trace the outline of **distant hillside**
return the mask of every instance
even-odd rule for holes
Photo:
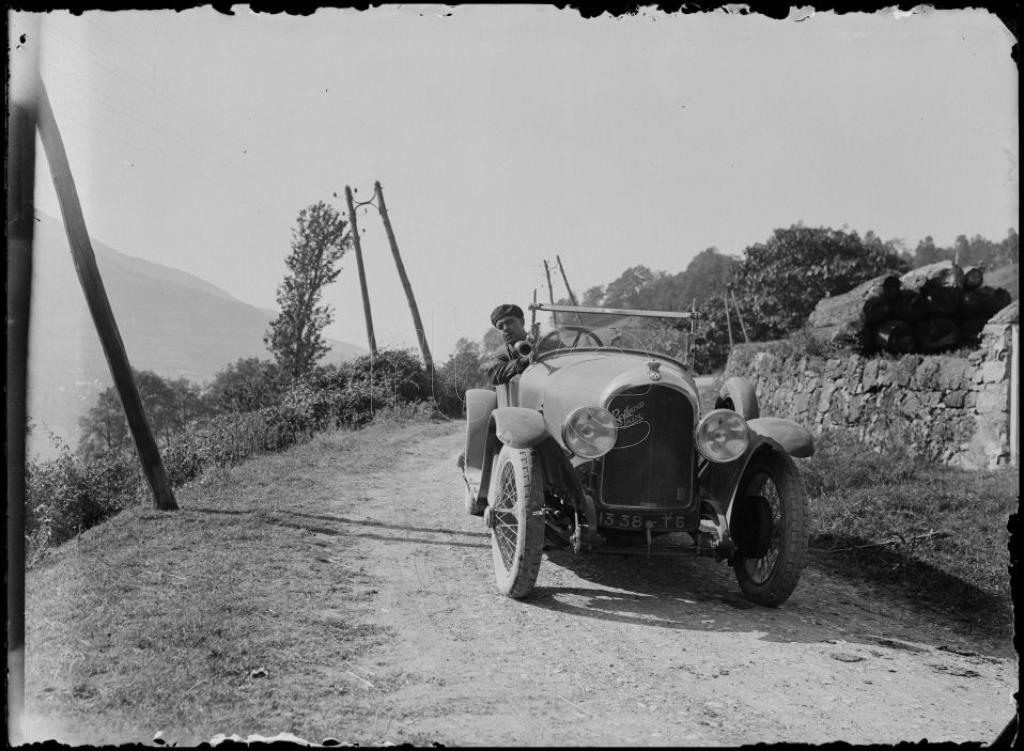
[[[270,358],[262,339],[275,312],[241,302],[223,290],[191,274],[123,254],[93,238],[93,249],[131,365],[138,370],[151,370],[165,377],[183,377],[198,383],[209,381],[216,373],[241,357]],[[29,441],[30,454],[51,455],[46,430],[74,445],[78,435],[77,421],[103,389],[111,385],[109,371],[76,275],[63,226],[54,218],[39,213],[35,227],[34,270],[29,371],[29,417],[38,425]],[[364,354],[366,350],[351,344],[330,340],[331,351],[324,361],[338,362]]]

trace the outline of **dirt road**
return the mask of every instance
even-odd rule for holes
[[[358,566],[375,581],[358,618],[391,629],[389,642],[358,659],[351,672],[362,703],[373,708],[374,736],[396,743],[463,745],[690,745],[795,742],[891,743],[903,740],[991,741],[1012,715],[1017,666],[1010,647],[998,653],[959,640],[951,630],[897,602],[886,601],[809,567],[792,599],[779,609],[757,607],[744,600],[728,567],[707,559],[655,560],[546,554],[534,596],[520,602],[495,593],[489,539],[480,519],[465,515],[455,457],[462,445],[461,424],[417,424],[393,444],[396,453],[388,470],[353,477],[340,470],[327,490],[332,500],[322,519],[344,529],[344,537],[321,536],[316,544]]]

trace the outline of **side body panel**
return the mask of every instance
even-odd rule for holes
[[[491,414],[497,406],[497,392],[486,389],[471,389],[466,391],[466,429],[465,460],[467,469],[481,470],[484,465],[487,436]]]

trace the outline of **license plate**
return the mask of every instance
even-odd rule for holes
[[[686,516],[668,513],[660,514],[635,514],[615,512],[601,512],[599,519],[599,526],[623,529],[640,530],[649,529],[657,531],[670,530],[677,531],[686,529]]]

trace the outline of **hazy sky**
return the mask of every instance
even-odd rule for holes
[[[273,309],[296,214],[321,199],[344,211],[345,184],[366,200],[379,179],[436,360],[446,359],[459,335],[480,339],[495,303],[547,298],[542,261],[560,255],[577,295],[637,264],[677,273],[709,245],[733,255],[798,221],[901,239],[912,249],[926,234],[947,245],[960,233],[998,240],[1018,224],[1017,74],[1009,54],[1013,39],[996,17],[983,10],[864,14],[805,13],[783,20],[721,12],[675,16],[649,10],[633,17],[584,19],[573,11],[535,6],[387,7],[369,11],[321,10],[308,17],[268,16],[236,5],[234,18],[208,10],[52,13],[41,17],[42,72],[65,142],[91,234],[120,251],[196,274],[246,302]],[[378,345],[415,346],[415,333],[379,217],[371,207],[359,215]],[[349,254],[339,280],[324,294],[338,316],[329,335],[367,346],[354,256]],[[56,217],[59,212],[42,156],[37,206]]]

